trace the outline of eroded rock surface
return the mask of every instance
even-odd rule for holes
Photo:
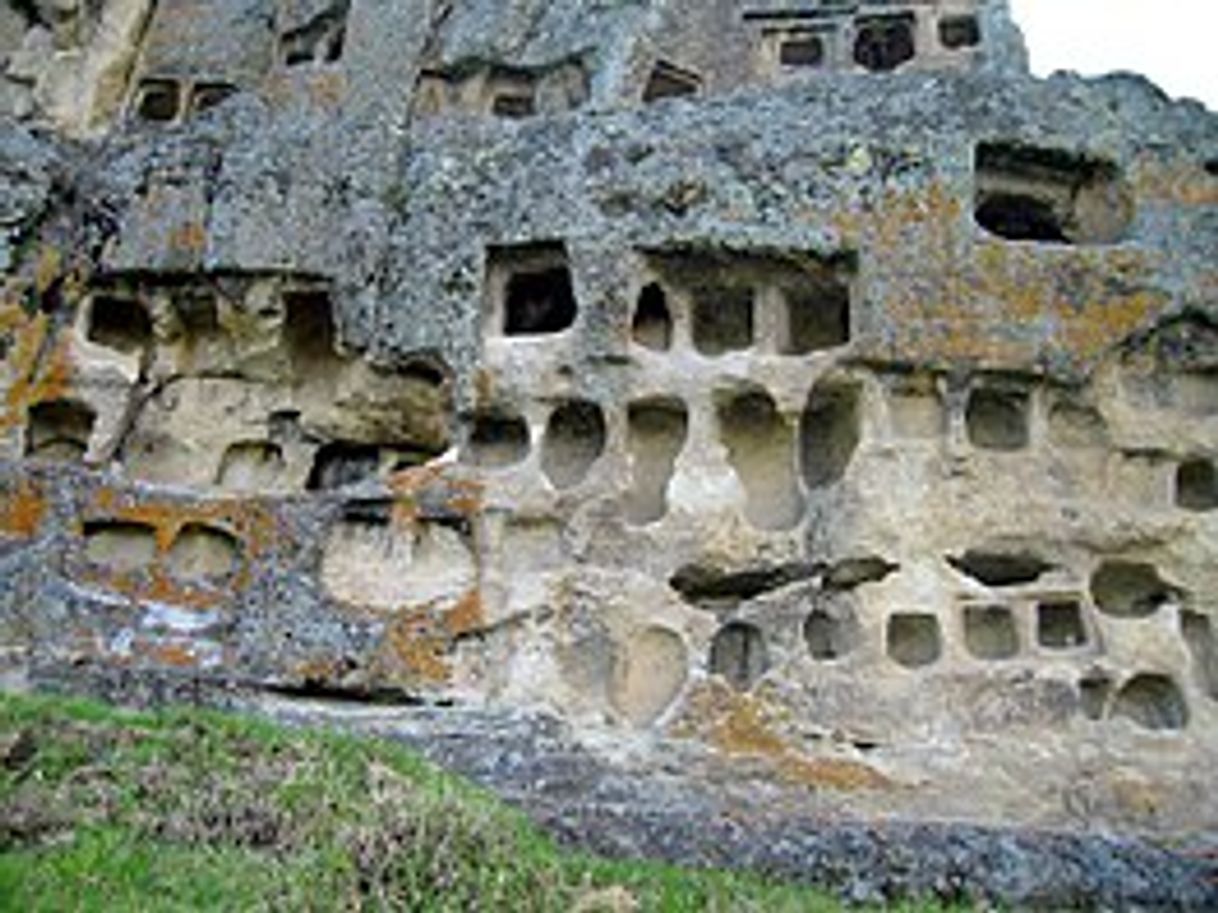
[[[0,7],[6,124],[0,135],[0,391],[0,637],[13,677],[87,685],[99,671],[267,693],[459,706],[481,713],[542,712],[560,720],[588,756],[759,803],[778,817],[926,821],[1176,838],[1218,831],[1211,767],[1218,726],[1218,117],[1135,78],[1031,80],[1005,3],[521,3],[334,0],[112,0]]]

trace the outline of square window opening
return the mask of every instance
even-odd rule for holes
[[[751,287],[739,286],[721,286],[716,288],[699,289],[693,302],[692,334],[694,346],[699,353],[712,357],[723,355],[730,352],[748,350],[754,343],[754,291]]]
[[[981,29],[979,21],[976,16],[969,15],[946,17],[939,22],[939,35],[941,43],[945,48],[953,50],[976,47],[981,43]]]
[[[965,608],[964,621],[965,644],[968,651],[975,658],[988,661],[999,661],[1014,658],[1019,652],[1020,644],[1014,616],[1011,610],[1004,606],[970,606]]]
[[[488,250],[488,287],[492,300],[490,304],[492,313],[498,313],[504,336],[532,336],[557,334],[569,329],[575,322],[578,310],[566,249],[562,243],[544,242],[507,247],[493,247]]]
[[[825,47],[823,39],[817,34],[797,34],[784,38],[779,45],[779,61],[783,67],[798,68],[813,68],[821,66],[825,60]]]
[[[851,297],[849,285],[839,282],[822,282],[799,288],[784,289],[785,318],[779,341],[779,352],[785,355],[800,355],[840,347],[849,343],[851,336]]]
[[[1088,640],[1081,603],[1077,600],[1060,600],[1040,603],[1037,608],[1037,639],[1040,646],[1053,650],[1069,650],[1086,646]]]

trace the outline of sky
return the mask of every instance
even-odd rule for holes
[[[1213,110],[1218,111],[1218,0],[1011,0],[1015,16],[1028,41],[1033,73],[1047,75],[1058,69],[1074,70],[1089,76],[1118,70],[1131,70],[1146,75],[1173,97],[1187,96],[1202,100]]]

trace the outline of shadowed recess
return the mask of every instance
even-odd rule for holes
[[[800,420],[800,446],[802,475],[806,486],[811,489],[826,487],[839,481],[844,477],[861,440],[861,428],[859,412],[859,387],[854,384],[827,383],[816,386],[810,395]]]
[[[631,404],[628,409],[628,449],[631,471],[631,486],[625,497],[625,515],[632,525],[646,525],[662,519],[668,510],[668,486],[673,474],[676,460],[684,446],[688,432],[688,414],[682,401],[664,398],[639,401]]]
[[[914,58],[916,53],[915,34],[916,19],[912,14],[903,13],[896,15],[872,16],[859,19],[856,24],[856,37],[853,52],[855,63],[869,71],[882,72],[893,71]]]
[[[938,29],[940,41],[945,48],[953,50],[976,47],[982,42],[981,28],[978,18],[974,15],[955,15],[945,17],[940,20]]]
[[[1177,469],[1175,483],[1175,494],[1176,504],[1182,509],[1194,512],[1206,512],[1218,510],[1218,473],[1214,461],[1206,459],[1194,459],[1183,462]]]
[[[473,419],[466,450],[466,460],[476,466],[493,469],[510,467],[525,460],[530,452],[530,436],[527,422],[521,416],[503,412],[489,412],[476,415]]]
[[[1054,566],[1031,552],[1004,552],[970,549],[960,556],[947,558],[948,563],[958,571],[988,586],[1007,587],[1033,583]]]
[[[966,649],[975,658],[988,661],[1008,660],[1015,657],[1019,652],[1020,644],[1014,616],[1010,608],[1003,606],[967,606],[964,610],[964,628]]]
[[[803,627],[804,640],[810,656],[818,662],[829,662],[846,657],[856,649],[862,636],[858,621],[854,611],[844,604],[836,602],[832,605],[820,606],[812,610],[805,619]]]
[[[721,438],[728,451],[728,460],[746,492],[745,516],[755,528],[766,530],[788,530],[797,525],[802,517],[804,505],[797,477],[794,430],[780,413],[769,394],[761,390],[749,390],[743,393],[718,397],[717,414]]]
[[[507,336],[541,336],[559,333],[571,327],[577,316],[577,307],[566,247],[560,242],[542,242],[513,246],[491,246],[487,252],[488,288],[492,298],[490,308],[498,313],[503,334]]]
[[[1000,451],[1014,451],[1026,448],[1029,443],[1029,398],[1027,392],[983,387],[971,391],[966,410],[966,422],[969,439],[974,446],[982,449]]]
[[[559,406],[551,413],[543,440],[541,461],[543,472],[556,489],[572,488],[584,480],[605,449],[607,431],[603,412],[597,404],[586,401],[570,401]]]
[[[226,448],[217,473],[216,485],[227,490],[252,493],[278,487],[285,465],[282,448],[278,444],[268,441],[242,441],[233,443]],[[319,479],[319,487],[326,487]]]
[[[819,569],[815,564],[791,563],[732,571],[706,565],[691,564],[682,566],[668,582],[687,602],[704,607],[723,605],[735,605],[771,591],[814,578]]]
[[[1218,701],[1218,633],[1214,619],[1211,615],[1186,610],[1181,612],[1181,633],[1189,650],[1195,680],[1201,691],[1211,699]]]
[[[133,298],[104,294],[94,296],[90,302],[87,338],[93,342],[126,353],[139,353],[151,344],[153,334],[152,321],[145,307]]]
[[[156,532],[153,527],[142,523],[123,521],[98,520],[86,522],[83,527],[85,543],[85,557],[90,562],[120,573],[143,569],[154,563],[157,552]]]
[[[26,433],[25,456],[50,462],[79,462],[85,457],[96,419],[96,415],[92,408],[79,401],[63,399],[39,403],[30,408]]]
[[[1081,602],[1077,600],[1044,601],[1037,605],[1036,618],[1037,642],[1044,648],[1055,650],[1065,650],[1074,649],[1087,645],[1088,637]]]
[[[1161,674],[1138,674],[1128,681],[1115,696],[1109,713],[1115,718],[1124,718],[1145,729],[1163,731],[1183,730],[1189,723],[1189,712],[1187,704],[1177,684],[1170,676]]]
[[[637,344],[659,352],[667,351],[671,348],[673,331],[672,318],[665,292],[658,283],[652,283],[643,288],[639,296],[632,325],[632,337]]]
[[[311,491],[331,490],[376,479],[380,465],[380,448],[375,445],[339,441],[325,444],[317,450],[305,487]]]
[[[649,104],[666,99],[696,96],[701,92],[702,80],[698,74],[690,70],[684,69],[666,61],[658,61],[650,72],[642,93],[642,99],[645,104]]]
[[[979,143],[975,154],[976,190],[974,209],[976,223],[991,234],[1008,240],[1058,244],[1111,244],[1123,239],[1134,217],[1133,199],[1115,163],[1065,150],[1010,143]]]
[[[1091,592],[1094,603],[1105,614],[1120,618],[1145,618],[1154,614],[1165,604],[1176,596],[1176,589],[1163,581],[1153,565],[1146,563],[1113,560],[1103,562],[1091,576]]]
[[[716,634],[712,642],[710,654],[710,669],[713,674],[721,675],[738,690],[748,690],[767,671],[769,663],[764,636],[760,630],[752,624],[736,621],[723,626]]]
[[[198,578],[223,577],[235,570],[241,550],[239,541],[228,531],[202,523],[187,523],[178,533],[166,557],[166,563],[172,574],[184,578]]]
[[[931,665],[938,661],[942,654],[942,634],[937,616],[919,613],[896,613],[888,618],[886,636],[887,653],[892,660],[903,667],[914,669]]]

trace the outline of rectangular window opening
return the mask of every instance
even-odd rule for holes
[[[649,75],[642,97],[644,102],[648,104],[665,99],[696,96],[701,93],[702,79],[696,72],[683,69],[665,61],[658,61]]]
[[[946,17],[939,22],[939,36],[942,44],[946,49],[955,50],[975,47],[981,44],[981,30],[978,18],[974,15],[960,15]]]
[[[784,324],[781,328],[778,351],[785,355],[802,355],[844,346],[851,341],[851,290],[849,284],[827,277],[798,287],[783,289],[783,302],[785,306]]]
[[[565,245],[559,241],[489,248],[487,284],[491,311],[498,314],[503,334],[507,336],[534,336],[555,334],[565,331],[574,324],[578,309]]]
[[[796,33],[784,37],[779,43],[779,61],[782,66],[793,68],[813,68],[821,66],[825,60],[825,45],[820,35],[813,33]]]

